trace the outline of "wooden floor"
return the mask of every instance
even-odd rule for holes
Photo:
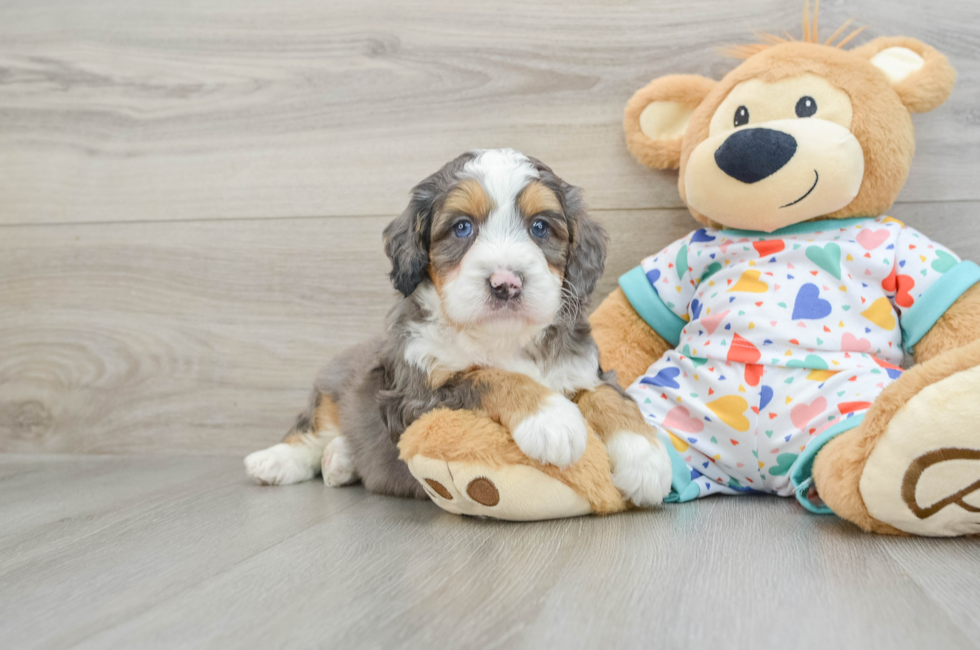
[[[980,549],[975,541],[888,538],[863,534],[833,518],[807,515],[791,501],[762,497],[715,498],[654,512],[517,525],[454,517],[427,503],[376,497],[359,488],[331,489],[317,481],[283,488],[264,488],[246,483],[238,459],[194,457],[6,456],[0,463],[0,647],[21,650],[37,648],[563,648],[939,648],[980,649]]]
[[[791,501],[720,498],[646,514],[523,525],[456,519],[427,504],[376,498],[358,488],[338,491],[315,484],[266,490],[245,482],[240,456],[278,440],[303,404],[316,369],[331,355],[376,331],[393,298],[381,245],[381,229],[403,208],[410,186],[454,156],[470,148],[510,146],[539,157],[586,192],[593,214],[611,234],[610,257],[597,297],[608,294],[620,274],[693,228],[677,196],[676,174],[647,171],[628,156],[620,129],[623,105],[635,90],[662,73],[696,73],[718,78],[734,66],[715,47],[753,39],[753,30],[798,33],[803,0],[493,0],[258,0],[171,2],[144,0],[6,0],[0,4],[0,648],[389,647],[979,647],[980,544],[863,536],[839,521],[805,516]],[[951,101],[933,113],[915,116],[918,145],[909,182],[889,214],[980,261],[980,22],[975,0],[824,0],[820,14],[825,37],[849,17],[870,26],[855,44],[883,35],[913,35],[945,51],[960,74]]]

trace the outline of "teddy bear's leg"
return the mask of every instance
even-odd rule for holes
[[[616,370],[618,382],[624,389],[628,387],[668,350],[673,347],[642,319],[629,302],[622,290],[617,287],[599,306],[589,318],[600,353],[600,364],[605,370]]]
[[[831,440],[817,453],[812,470],[813,481],[822,500],[837,514],[871,532],[933,536],[954,536],[980,533],[980,341],[946,352],[911,368],[879,395],[860,426]]]
[[[448,512],[521,521],[548,519],[620,511],[627,507],[618,490],[613,486],[606,451],[598,437],[590,430],[585,452],[579,461],[563,470],[531,460],[519,449],[507,429],[483,414],[464,410],[436,409],[420,418],[407,429],[399,442],[401,457],[435,503]]]

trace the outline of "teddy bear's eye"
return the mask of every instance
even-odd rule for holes
[[[814,99],[809,96],[803,96],[798,101],[795,108],[796,115],[801,118],[810,117],[816,113],[817,109],[817,105]]]
[[[746,106],[743,105],[738,107],[735,113],[734,120],[734,126],[737,127],[749,123],[749,112]]]

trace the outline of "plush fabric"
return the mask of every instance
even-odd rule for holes
[[[907,372],[889,369],[862,421],[848,431],[844,426],[807,447],[807,464],[798,481],[814,500],[868,531],[893,534],[948,535],[980,531],[980,447],[973,423],[980,417],[980,405],[971,396],[980,386],[980,271],[917,233],[887,244],[885,232],[856,237],[846,231],[856,218],[880,217],[892,204],[907,178],[915,145],[911,114],[937,109],[951,93],[956,76],[945,55],[908,36],[879,38],[852,49],[843,48],[858,32],[842,37],[842,27],[824,43],[818,42],[816,19],[805,15],[803,41],[763,34],[763,43],[727,48],[745,61],[713,86],[697,78],[672,75],[652,81],[629,101],[625,124],[628,147],[640,163],[653,168],[679,168],[678,189],[696,221],[707,225],[676,250],[654,255],[621,280],[622,288],[600,305],[591,319],[605,366],[621,372],[620,381],[665,385],[664,367],[642,371],[670,341],[687,347],[673,352],[690,367],[679,367],[677,404],[710,388],[716,400],[724,391],[701,385],[704,341],[706,317],[724,335],[719,344],[754,340],[742,319],[753,323],[765,316],[777,328],[779,308],[792,309],[788,301],[765,302],[728,308],[727,286],[711,289],[704,277],[735,262],[732,251],[761,246],[745,285],[811,281],[829,309],[848,303],[834,299],[832,291],[860,292],[860,313],[883,324],[888,305],[863,304],[865,288],[884,290],[903,321],[900,340],[890,340],[883,358],[894,360],[911,353],[917,363]],[[843,149],[819,146],[831,137],[859,145],[864,167],[853,166],[829,189],[814,181],[814,198],[783,204],[779,193],[800,188],[810,167],[842,170]],[[653,123],[659,113],[643,111],[668,87],[675,98],[685,93],[702,99],[691,115],[675,162],[676,134]],[[815,221],[827,222],[825,229],[840,238],[789,264],[771,241]],[[834,328],[813,332],[805,318],[788,317],[779,336],[768,335],[750,347],[761,352],[780,340],[804,341],[817,352],[824,351]],[[669,425],[719,427],[716,414],[691,413],[661,424],[675,445],[675,462],[693,443]],[[871,267],[848,278],[854,285],[825,278],[827,268],[837,268],[839,254],[855,261],[863,253]],[[855,346],[871,333],[874,325],[853,322],[847,335]],[[876,255],[885,259],[884,279],[872,268]],[[720,238],[718,251],[703,249],[710,237]],[[873,248],[886,245],[894,267]],[[806,119],[827,121],[822,133]],[[723,451],[723,436],[714,435],[710,441]],[[673,315],[687,321],[680,335]],[[642,287],[643,276],[649,277],[654,293]],[[641,132],[637,124],[640,115],[646,118]],[[785,277],[777,279],[776,263]],[[729,316],[737,308],[741,320]],[[796,241],[801,251],[810,244]]]
[[[956,76],[945,55],[908,36],[881,38],[847,49],[861,31],[841,27],[821,43],[816,12],[804,11],[802,40],[763,34],[761,43],[726,48],[744,61],[718,82],[698,75],[668,75],[653,80],[630,98],[623,115],[626,146],[640,163],[654,169],[678,169],[678,191],[696,221],[707,226],[632,269],[589,318],[603,370],[613,371],[644,413],[624,413],[621,426],[633,433],[653,423],[670,456],[671,488],[667,503],[685,502],[716,491],[737,494],[760,489],[797,497],[812,511],[830,511],[869,531],[891,534],[950,535],[980,531],[980,438],[971,424],[980,419],[980,401],[971,398],[980,384],[980,268],[885,215],[906,181],[915,147],[911,114],[937,109],[951,93]],[[522,454],[505,427],[484,414],[439,409],[417,420],[400,439],[401,455],[436,503],[451,512],[522,520],[624,511],[629,505],[612,483],[607,431],[591,432],[584,457],[565,471],[531,461]],[[768,438],[763,446],[741,438],[753,425]],[[917,364],[903,374],[896,363],[912,353]],[[583,414],[603,411],[600,401],[579,404]]]
[[[864,502],[860,487],[864,467],[881,437],[885,435],[897,413],[928,387],[957,374],[980,366],[980,340],[969,345],[949,350],[925,363],[917,364],[903,374],[901,378],[886,388],[872,406],[861,426],[832,440],[817,456],[813,468],[813,477],[821,499],[838,515],[856,524],[867,531],[891,534],[909,534],[889,524],[880,521],[871,516]],[[925,435],[925,431],[915,431],[911,434]],[[980,446],[978,439],[973,446]]]
[[[524,466],[529,470],[510,474],[510,478],[520,477],[539,492],[549,482],[536,475],[542,475],[551,481],[562,483],[584,499],[595,513],[611,513],[625,509],[627,505],[618,491],[612,484],[608,456],[602,443],[594,433],[590,433],[585,453],[579,461],[564,470],[528,459],[519,449],[507,429],[484,415],[462,410],[437,409],[424,415],[405,432],[399,442],[400,457],[412,466],[412,459],[419,457],[429,458],[422,471],[432,471],[432,461],[458,466],[479,466],[495,474],[508,475],[500,471],[507,467]],[[553,498],[558,498],[574,510],[576,502],[561,496],[565,492],[550,488],[547,493]],[[527,514],[536,511],[529,503],[519,507],[506,499],[505,504],[519,512]],[[470,512],[466,514],[497,516],[490,508],[485,512]],[[542,507],[541,512],[552,513],[556,508]],[[507,487],[511,493],[520,493],[519,489]],[[527,518],[549,518],[566,515]]]

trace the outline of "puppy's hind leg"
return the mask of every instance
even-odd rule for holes
[[[313,479],[320,471],[325,449],[330,442],[339,436],[337,404],[331,397],[315,388],[308,408],[301,414],[282,442],[247,456],[244,461],[247,474],[262,485],[286,485]]]

